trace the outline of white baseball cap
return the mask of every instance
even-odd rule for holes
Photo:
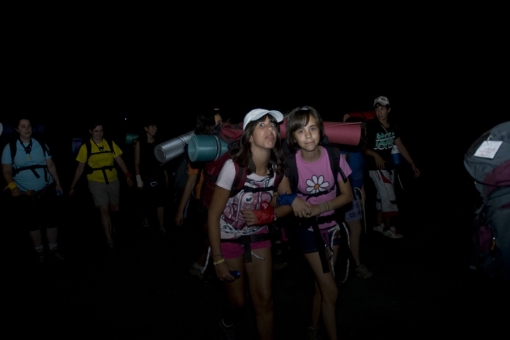
[[[278,123],[282,122],[284,117],[282,113],[276,110],[269,110],[258,108],[259,109],[254,109],[247,113],[244,118],[243,125],[243,130],[245,129],[249,122],[258,120],[259,119],[267,114],[271,115],[275,118]]]
[[[384,106],[388,105],[390,104],[388,98],[384,96],[379,96],[374,100],[374,104],[372,105],[380,104]]]

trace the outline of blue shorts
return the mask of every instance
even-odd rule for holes
[[[300,228],[295,231],[296,240],[300,250],[303,254],[316,252],[318,251],[317,244],[314,232],[308,229]],[[333,245],[336,246],[340,245],[340,233],[337,233],[338,228],[336,228],[338,225],[320,230],[324,244],[328,244],[329,245],[334,233]]]

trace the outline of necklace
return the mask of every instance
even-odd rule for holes
[[[32,159],[30,154],[32,146],[32,140],[30,137],[29,145],[25,147],[24,143],[22,141],[20,137],[19,139],[20,143],[24,149],[27,155],[28,155],[28,159],[30,160]]]
[[[100,151],[104,151],[104,147],[102,145],[101,147],[99,146],[98,145],[94,140],[95,139],[92,139],[94,143],[97,147],[99,150]],[[102,144],[102,141],[101,142]]]

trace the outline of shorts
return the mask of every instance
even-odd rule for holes
[[[395,170],[370,170],[369,174],[374,183],[377,192],[376,195],[376,209],[385,213],[394,213],[399,211],[396,199],[395,191],[394,187],[395,179]]]
[[[226,259],[231,259],[236,258],[243,255],[245,251],[244,252],[244,247],[242,244],[233,242],[221,242],[221,246],[223,257]],[[267,239],[262,241],[254,242],[250,244],[252,250],[254,249],[271,248],[272,244],[271,240]],[[268,233],[262,233],[268,235]]]
[[[316,239],[313,230],[300,228],[295,231],[296,240],[299,248],[303,254],[312,253],[318,251]],[[324,244],[330,244],[331,239],[334,235],[333,243],[334,247],[340,245],[340,233],[337,232],[339,226],[337,223],[335,226],[326,228],[320,230]]]
[[[110,204],[119,205],[120,201],[120,182],[117,178],[117,180],[112,181],[108,184],[101,182],[89,181],[88,186],[93,198],[96,207],[101,205]]]
[[[3,218],[7,225],[11,225],[22,228],[30,232],[43,229],[57,228],[60,222],[58,212],[61,207],[61,199],[56,196],[55,189],[55,183],[53,183],[33,195],[22,195],[15,197],[11,196],[10,190],[6,193],[8,200],[3,208],[10,212],[9,216]],[[11,215],[13,220],[8,220]]]

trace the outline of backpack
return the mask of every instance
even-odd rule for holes
[[[40,178],[39,174],[34,170],[38,168],[43,168],[46,182],[48,182],[48,172],[46,164],[42,165],[34,165],[17,168],[14,163],[14,159],[17,152],[17,146],[16,146],[18,139],[12,139],[9,143],[11,155],[12,169],[12,174],[13,178],[20,172],[26,170],[31,170],[36,177]],[[34,137],[30,137],[37,141],[41,145],[44,154],[50,156],[51,154],[49,150],[45,141],[36,139]]]
[[[190,140],[190,149],[193,155],[190,155],[190,159],[194,160],[198,159],[206,162],[204,169],[204,181],[201,188],[201,201],[203,208],[208,209],[210,205],[218,176],[225,162],[232,157],[231,152],[232,148],[238,143],[243,131],[241,124],[235,124],[223,123],[216,126],[211,136],[196,136]],[[247,176],[247,169],[239,166],[236,162],[234,162],[236,173],[231,189],[231,196],[233,196],[243,189]],[[204,137],[213,143],[213,147],[207,152],[210,157],[194,154],[199,150],[199,146],[194,146],[200,137]],[[264,190],[276,190],[284,174],[275,173],[274,187],[264,188]]]
[[[342,283],[346,281],[349,273],[350,257],[351,255],[350,250],[349,231],[338,211],[334,211],[333,218],[337,220],[340,228],[340,241],[339,252],[334,270],[335,277]],[[295,157],[295,152],[292,152],[285,139],[282,147],[285,155],[285,161],[287,168],[287,174],[293,193],[299,192],[297,188],[298,179],[298,175]],[[341,154],[339,146],[329,143],[327,136],[325,136],[321,145],[327,150],[330,161],[331,170],[335,178],[340,173],[344,183],[348,180],[339,165]],[[325,248],[318,226],[318,220],[312,217],[311,221],[307,219],[312,225],[317,243],[317,249]],[[310,197],[319,196],[323,195],[335,189],[338,195],[341,192],[335,180],[334,186],[331,190],[314,194],[304,193],[300,192],[302,195]],[[327,262],[327,256],[325,251],[319,251],[323,270],[324,273],[329,272],[329,268]],[[310,224],[303,225],[308,228]]]
[[[109,166],[105,166],[98,168],[93,168],[88,164],[89,158],[93,155],[104,153],[110,153],[115,154],[114,148],[113,147],[113,143],[110,139],[109,143],[106,138],[103,138],[103,143],[106,143],[109,147],[110,150],[106,150],[95,152],[91,152],[92,145],[92,141],[89,137],[88,142],[87,140],[82,143],[86,146],[87,157],[87,161],[85,163],[86,174],[91,174],[95,171],[102,171],[105,179],[105,183],[108,184],[109,182],[107,178],[106,171],[106,170],[110,170],[111,171],[114,167],[115,169],[115,163]]]
[[[470,269],[481,270],[490,277],[510,279],[510,149],[510,121],[500,124],[482,134],[470,147],[464,157],[464,165],[468,173],[475,181],[475,186],[480,195],[475,214],[473,225],[473,251]]]

